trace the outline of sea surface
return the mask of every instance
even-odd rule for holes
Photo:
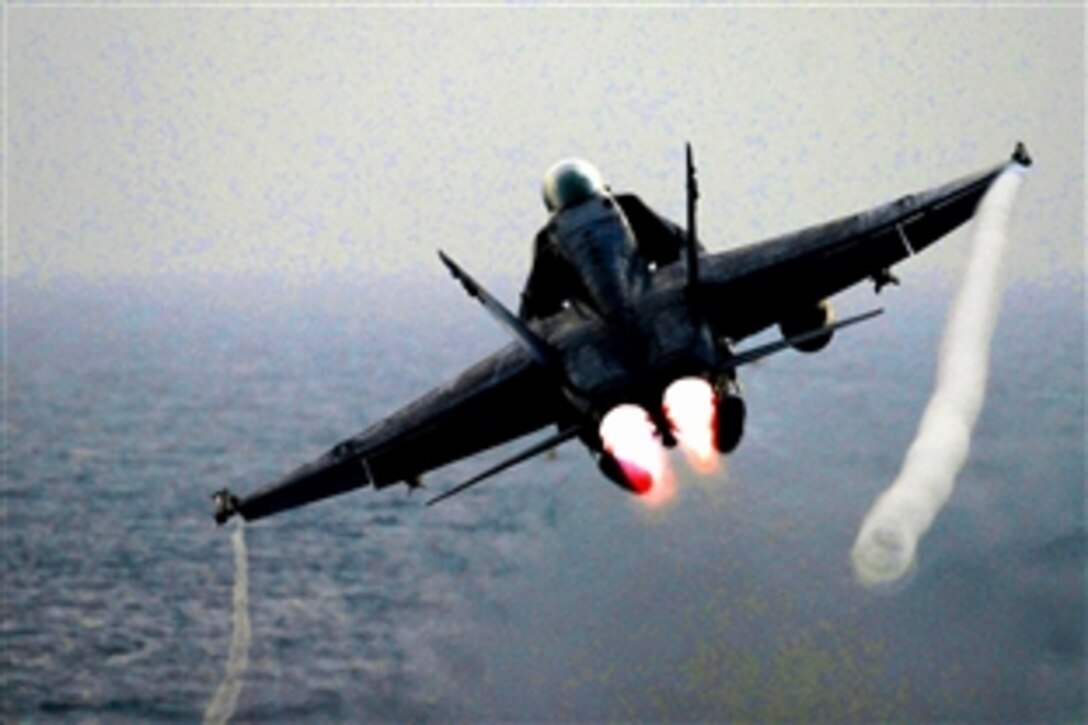
[[[585,451],[573,443],[432,509],[400,489],[359,492],[246,526],[252,643],[236,721],[513,719],[996,720],[1085,720],[1085,381],[1083,291],[1079,286],[1015,284],[1008,290],[994,342],[989,396],[955,494],[924,540],[910,581],[876,593],[855,583],[848,555],[859,525],[878,493],[894,479],[932,386],[937,345],[952,289],[915,289],[906,284],[881,296],[887,315],[839,335],[825,352],[810,357],[788,352],[741,371],[750,414],[746,439],[716,477],[682,476],[674,504],[652,512],[599,476]],[[229,529],[213,524],[210,495],[224,485],[245,494],[311,458],[506,342],[500,330],[435,270],[424,285],[407,279],[286,287],[256,280],[9,283],[5,324],[0,633],[0,719],[7,721],[198,721],[224,676],[230,639],[234,564]],[[438,492],[497,460],[507,448],[426,476],[429,492]],[[843,300],[843,315],[871,304],[867,289]]]

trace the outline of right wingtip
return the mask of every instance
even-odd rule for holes
[[[1033,160],[1028,152],[1024,143],[1022,142],[1018,142],[1011,157],[1012,161],[1026,168],[1032,166]]]

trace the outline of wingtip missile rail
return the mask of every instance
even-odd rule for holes
[[[1022,142],[1018,142],[1011,157],[1012,161],[1026,168],[1033,166],[1033,160],[1028,152],[1024,143]]]
[[[225,488],[213,494],[214,515],[217,524],[222,525],[235,515],[241,512],[239,510],[240,499]]]

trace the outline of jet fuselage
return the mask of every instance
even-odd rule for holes
[[[496,474],[577,437],[586,444],[604,475],[639,494],[643,476],[632,476],[599,433],[612,414],[639,406],[648,413],[670,407],[661,394],[675,392],[674,380],[715,402],[713,454],[732,452],[742,436],[745,409],[735,387],[735,369],[787,349],[814,351],[835,331],[875,317],[879,309],[832,323],[825,301],[849,287],[871,280],[877,291],[894,279],[892,267],[924,250],[971,219],[979,200],[1000,174],[1032,164],[1026,150],[1019,144],[1009,161],[872,208],[728,251],[704,254],[695,243],[693,165],[688,157],[688,225],[686,262],[673,262],[675,255],[659,255],[656,235],[635,237],[626,218],[599,178],[579,163],[561,163],[544,188],[548,209],[557,210],[549,234],[566,264],[562,284],[542,288],[534,319],[518,318],[445,255],[439,253],[448,270],[512,336],[513,341],[422,396],[248,496],[239,497],[224,489],[214,494],[216,520],[221,523],[237,514],[250,521],[367,486],[379,489],[402,483],[416,489],[425,473],[554,425],[557,431],[430,501],[444,500]],[[734,352],[731,346],[777,324],[783,339]],[[651,247],[641,254],[639,244],[652,239]],[[659,413],[653,422],[666,438]],[[656,445],[644,435],[638,445]]]
[[[697,318],[681,284],[671,275],[654,273],[639,252],[636,238],[620,207],[609,196],[600,196],[555,213],[546,228],[551,240],[578,280],[570,305],[578,315],[558,316],[542,323],[544,337],[560,354],[568,387],[567,394],[576,407],[589,408],[598,416],[620,403],[635,403],[655,414],[666,386],[682,375],[703,375],[712,368],[714,349],[707,329]]]

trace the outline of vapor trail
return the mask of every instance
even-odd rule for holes
[[[873,586],[895,582],[912,568],[918,543],[952,493],[956,475],[967,459],[971,433],[984,401],[990,344],[1000,302],[1001,263],[1007,240],[1007,222],[1014,197],[1023,177],[1018,167],[1000,174],[982,200],[977,215],[972,250],[959,291],[951,308],[940,347],[935,388],[895,482],[879,496],[862,523],[851,554],[855,573],[862,585]]]
[[[243,684],[243,679],[248,666],[248,654],[251,636],[251,631],[248,610],[248,567],[243,525],[240,521],[231,538],[234,555],[236,574],[232,597],[232,626],[233,630],[225,676],[204,713],[204,723],[220,725],[225,723],[233,716]]]

